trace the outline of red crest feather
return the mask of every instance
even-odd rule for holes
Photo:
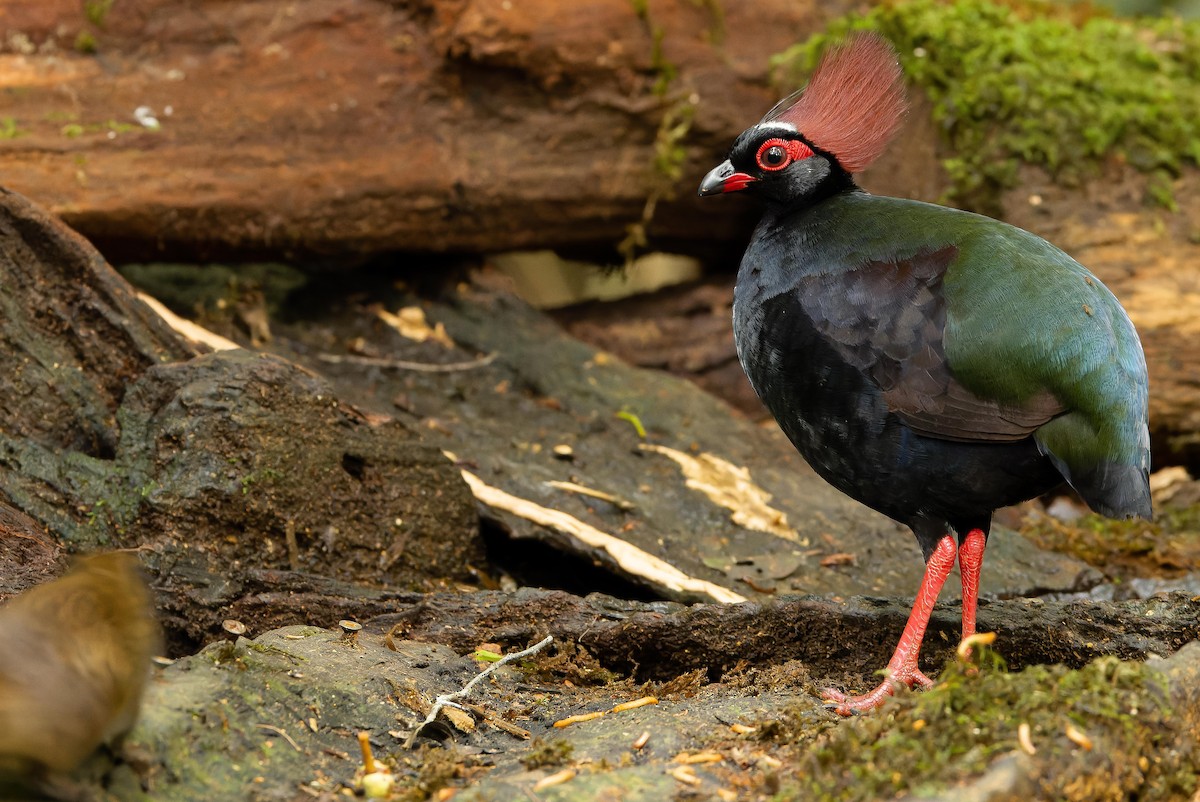
[[[848,42],[823,56],[807,86],[797,101],[774,118],[791,124],[812,143],[835,156],[844,169],[852,173],[861,171],[879,157],[899,128],[907,106],[903,75],[892,45],[877,33],[861,33],[853,36]]]

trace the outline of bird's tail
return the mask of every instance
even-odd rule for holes
[[[1092,510],[1112,519],[1127,519],[1134,518],[1151,519],[1153,514],[1147,469],[1140,466],[1110,462],[1104,462],[1082,469],[1073,470],[1052,452],[1047,455],[1073,488],[1077,491]]]

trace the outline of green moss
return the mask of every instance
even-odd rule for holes
[[[462,778],[475,760],[462,756],[456,749],[434,746],[422,746],[416,752],[397,755],[395,761],[402,773],[390,798],[402,802],[421,802],[430,798],[440,790],[449,786],[456,780]]]
[[[818,716],[811,705],[793,703],[786,706],[771,717],[754,723],[756,728],[752,735],[754,739],[765,743],[780,744],[794,744],[813,740],[834,726],[825,716]]]
[[[97,42],[94,34],[86,30],[81,30],[77,35],[74,42],[74,49],[81,54],[94,54],[97,50]]]
[[[1184,571],[1200,563],[1200,505],[1162,510],[1153,522],[1140,520],[1112,520],[1092,513],[1069,523],[1044,515],[1025,520],[1019,531],[1032,541],[1043,548],[1070,554],[1102,570],[1110,576],[1121,578],[1137,576],[1159,576],[1172,571]]]
[[[17,121],[12,117],[5,117],[0,120],[0,140],[7,139],[14,139],[20,136],[24,133],[18,126]]]
[[[533,770],[538,768],[555,767],[563,765],[569,761],[574,750],[574,745],[563,739],[545,740],[538,738],[532,742],[528,751],[520,760],[521,764],[528,770]]]
[[[605,686],[618,681],[617,675],[602,666],[587,650],[572,639],[558,642],[556,651],[549,655],[539,655],[530,661],[518,664],[518,668],[530,681],[552,685],[558,685],[566,680],[577,686]]]
[[[727,34],[724,10],[721,0],[692,0],[692,4],[706,11],[710,19],[710,24],[707,32],[707,38],[710,44],[717,45],[722,45]]]
[[[115,0],[85,0],[84,5],[84,14],[88,22],[97,27],[103,28],[109,13],[112,10]]]
[[[970,777],[980,775],[1004,755],[1019,754],[1018,727],[1027,723],[1036,754],[1027,757],[1040,798],[1068,800],[1161,800],[1190,798],[1197,782],[1192,769],[1200,755],[1186,732],[1187,724],[1173,714],[1164,676],[1144,665],[1105,657],[1077,671],[1058,666],[1038,666],[1010,674],[986,648],[979,666],[954,663],[943,672],[937,685],[927,692],[903,694],[878,713],[839,726],[800,763],[809,770],[777,796],[777,800],[852,800],[889,799],[902,794],[932,795]],[[1068,725],[1086,736],[1090,749],[1067,736]]]
[[[1096,172],[1104,159],[1115,159],[1157,176],[1151,197],[1170,207],[1169,179],[1187,163],[1200,164],[1200,22],[1164,19],[1131,21],[1094,16],[1077,23],[1067,16],[1070,11],[1039,6],[1020,9],[986,0],[961,0],[952,4],[929,0],[880,4],[864,15],[853,15],[831,22],[826,32],[775,57],[776,78],[787,88],[801,83],[825,48],[855,30],[877,30],[895,44],[910,83],[922,88],[932,102],[933,116],[953,154],[943,162],[952,181],[951,200],[976,207],[993,203],[999,190],[1013,186],[1022,162],[1044,167],[1063,183],[1072,183]]]
[[[272,468],[265,468],[250,473],[243,476],[239,481],[241,488],[242,495],[248,495],[252,486],[259,483],[273,484],[284,478],[284,474],[280,471]]]
[[[649,14],[649,7],[645,0],[632,0],[635,12],[651,39],[651,72],[655,80],[650,92],[662,102],[662,110],[653,145],[653,178],[650,192],[645,202],[640,219],[626,226],[626,235],[616,248],[625,260],[625,268],[629,267],[640,252],[649,245],[648,232],[658,201],[673,198],[687,159],[685,142],[693,124],[698,98],[695,93],[677,90],[678,67],[666,57],[663,47],[666,29],[654,23]],[[700,0],[698,4],[708,9],[713,20],[711,35],[716,40],[723,36],[723,17],[715,0]]]

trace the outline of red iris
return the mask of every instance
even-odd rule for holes
[[[773,138],[765,141],[758,150],[756,156],[756,164],[765,171],[776,171],[784,169],[793,162],[812,156],[813,152],[809,147],[799,140],[786,140],[782,138]]]

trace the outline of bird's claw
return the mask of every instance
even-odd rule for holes
[[[934,682],[917,669],[913,669],[910,679],[906,684],[911,688],[918,687],[922,689],[926,689],[932,686]]]
[[[846,717],[871,711],[881,705],[884,700],[895,693],[895,683],[887,680],[868,693],[858,696],[850,696],[831,688],[824,689],[822,696],[827,706],[840,716]]]
[[[865,694],[857,696],[849,696],[842,692],[832,688],[827,688],[822,691],[822,698],[827,708],[844,717],[868,712],[877,708],[900,687],[914,687],[927,688],[934,683],[915,666],[898,670],[890,669],[887,678],[874,689]]]

